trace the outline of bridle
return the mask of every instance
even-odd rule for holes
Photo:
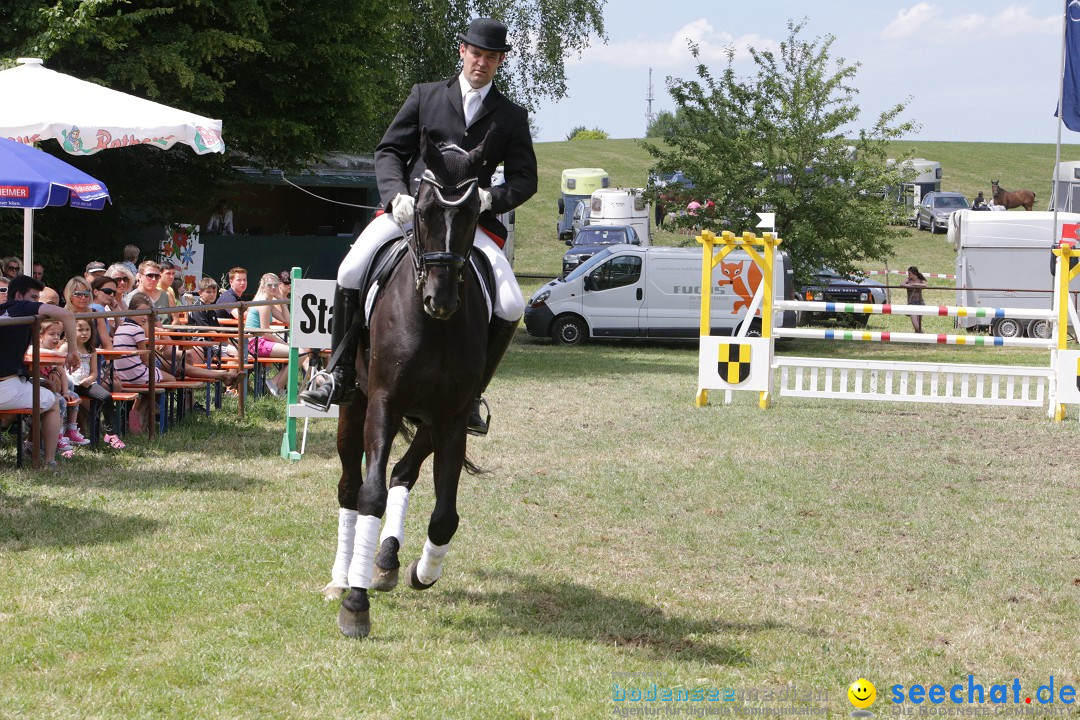
[[[423,252],[419,237],[419,202],[414,207],[413,233],[410,241],[414,262],[417,290],[421,289],[429,267],[454,267],[458,272],[458,280],[462,281],[464,274],[465,256],[449,251],[449,243],[446,251],[432,252]],[[425,169],[420,180],[420,185],[427,184],[431,186],[438,206],[449,212],[446,225],[446,232],[450,234],[453,214],[468,201],[471,196],[477,192],[478,181],[475,176],[461,181],[455,185],[443,185],[429,169]],[[443,194],[443,190],[462,191],[461,196],[455,200],[447,200]],[[418,187],[417,194],[418,199],[420,194]]]

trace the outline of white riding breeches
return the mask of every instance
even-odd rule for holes
[[[342,287],[358,289],[376,251],[385,243],[402,236],[402,231],[390,213],[384,213],[373,220],[358,237],[339,267],[337,284]],[[504,253],[488,235],[478,227],[475,235],[474,246],[482,252],[492,266],[495,282],[494,314],[503,320],[516,321],[522,317],[525,303],[512,269]]]

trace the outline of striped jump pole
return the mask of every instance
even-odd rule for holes
[[[906,277],[908,273],[903,270],[869,270],[864,273],[865,275],[870,276],[897,275]],[[956,278],[955,274],[931,273],[924,273],[924,277],[928,278],[943,279],[948,279],[955,280]]]
[[[963,306],[886,304],[839,303],[816,301],[792,301],[788,300],[775,302],[776,309],[801,311],[891,315],[892,314],[951,317],[996,318],[1008,317],[1019,319],[1038,319],[1053,320],[1056,316],[1053,309],[1013,309]]]
[[[940,334],[904,332],[842,330],[800,328],[774,328],[775,337],[874,342],[896,342],[922,344],[958,345],[989,347],[1023,347],[1049,349],[1054,346],[1055,341],[1051,339],[1027,338],[1006,338],[997,336]]]

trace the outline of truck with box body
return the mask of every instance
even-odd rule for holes
[[[700,250],[688,248],[649,247],[621,244],[607,247],[581,264],[572,272],[543,286],[530,298],[525,311],[525,326],[531,335],[551,338],[560,343],[577,344],[592,338],[667,338],[697,339],[700,334],[701,271],[702,255]],[[749,305],[762,279],[762,271],[743,250],[735,250],[715,267],[712,280],[711,325],[714,334],[734,334],[745,320]],[[774,294],[776,298],[792,298],[793,276],[785,253],[778,251],[774,271]],[[776,325],[794,328],[797,313],[776,311]],[[747,331],[752,334],[760,332],[760,311]]]
[[[957,252],[956,265],[956,305],[961,306],[1028,309],[1051,309],[1053,305],[1052,247],[1068,226],[1080,227],[1080,213],[1058,212],[1055,225],[1053,212],[982,212],[962,209],[951,216],[947,239]],[[956,317],[956,327],[987,329],[994,335],[1005,337],[1048,337],[1048,321],[1011,318],[1007,315],[999,318]],[[1073,291],[1080,290],[1080,278],[1069,287]]]

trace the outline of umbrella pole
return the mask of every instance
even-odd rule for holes
[[[24,274],[31,275],[33,268],[33,208],[26,208],[24,211],[23,236],[23,256],[22,265]]]

